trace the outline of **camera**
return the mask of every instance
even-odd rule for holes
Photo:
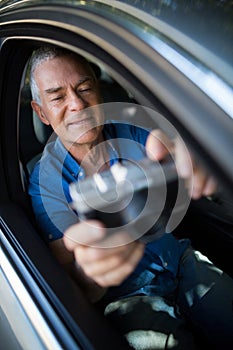
[[[176,168],[173,160],[163,164],[157,162],[153,162],[147,158],[137,161],[129,160],[116,163],[108,170],[101,173],[97,173],[80,181],[71,183],[69,188],[72,201],[72,207],[77,213],[80,220],[93,219],[102,221],[110,233],[122,230],[128,231],[134,240],[139,239],[144,242],[148,242],[161,237],[165,232],[167,222],[175,203],[178,191],[178,178]]]

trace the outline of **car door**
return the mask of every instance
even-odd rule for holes
[[[71,280],[57,263],[37,232],[25,186],[25,167],[20,146],[20,98],[26,72],[27,62],[33,50],[43,44],[55,44],[86,55],[90,60],[99,64],[143,106],[161,114],[180,132],[185,141],[197,156],[215,175],[221,184],[227,196],[231,198],[233,190],[232,136],[233,132],[232,118],[226,105],[202,89],[202,81],[215,73],[212,68],[188,50],[188,45],[183,45],[183,38],[188,44],[189,36],[178,36],[175,42],[169,33],[170,27],[163,22],[152,20],[149,15],[124,4],[101,1],[89,2],[41,1],[4,2],[0,14],[1,38],[0,65],[1,69],[0,94],[1,125],[0,129],[1,151],[0,171],[1,175],[1,278],[5,287],[1,289],[3,317],[7,319],[20,347],[30,348],[32,340],[38,348],[93,349],[103,349],[107,348],[124,349],[128,346],[118,335],[116,329],[108,323],[96,308],[88,302],[82,292]],[[204,216],[203,222],[208,235],[214,234],[210,253],[220,266],[230,272],[232,264],[231,250],[232,240],[231,224],[226,219],[218,221],[217,229],[210,229],[210,220]],[[232,85],[222,77],[218,75],[215,81],[218,91],[232,101]],[[6,303],[6,290],[8,290],[13,303],[17,303],[17,321],[14,313]],[[208,240],[197,234],[196,242],[205,250]],[[187,215],[188,224],[192,215],[200,217],[199,209],[195,209],[193,213]],[[28,338],[22,336],[22,326],[31,334]],[[195,82],[189,70],[198,72]],[[213,247],[218,245],[218,251]]]

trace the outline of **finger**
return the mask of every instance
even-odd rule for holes
[[[209,177],[208,180],[207,180],[203,190],[203,195],[206,196],[210,196],[215,192],[216,192],[217,187],[217,183],[215,179],[213,177]]]
[[[139,249],[135,251],[132,251],[130,255],[126,261],[122,264],[113,269],[110,270],[104,274],[100,276],[95,277],[94,279],[100,286],[105,287],[116,286],[122,283],[135,269],[138,263],[142,257],[143,255],[144,249]]]
[[[138,254],[138,251],[143,253],[144,248],[142,243],[133,243],[128,245],[124,247],[120,247],[116,249],[101,249],[104,253],[108,253],[103,255],[95,252],[89,250],[84,252],[79,249],[75,252],[75,256],[79,264],[80,264],[87,275],[92,278],[98,278],[112,270],[119,268],[121,265],[126,264],[128,259],[130,258],[131,254]],[[99,249],[94,249],[97,250],[101,251]]]
[[[95,247],[102,248],[112,248],[122,246],[124,246],[132,242],[133,241],[135,241],[135,238],[126,231],[122,230],[123,231],[112,232],[107,229],[106,231],[106,235],[104,237],[101,241],[96,242]]]
[[[193,176],[190,182],[192,182],[192,189],[190,186],[189,190],[192,198],[194,199],[198,199],[203,195],[203,191],[205,187],[207,180],[207,176],[206,172],[202,169],[200,168],[196,168],[195,170],[194,168]]]
[[[101,222],[93,220],[89,220],[87,221],[78,223],[69,227],[66,231],[64,235],[63,240],[65,245],[68,250],[73,250],[78,244],[87,245],[91,245],[100,240],[106,235],[106,230],[102,224]]]
[[[82,264],[83,265],[87,264],[86,265],[98,262],[102,260],[108,259],[110,257],[114,255],[126,255],[127,249],[131,248],[132,243],[127,245],[111,248],[104,248],[94,247],[90,246],[78,245],[75,250],[75,255],[77,259],[78,263]]]
[[[181,138],[176,138],[175,143],[174,150],[175,156],[175,160],[177,171],[180,177],[184,178],[188,178],[192,176],[193,172],[193,165],[194,161],[192,161],[191,157],[184,143]]]
[[[160,130],[158,129],[154,129],[156,130],[152,130],[147,139],[146,146],[147,155],[150,159],[155,161],[159,161],[163,159],[170,153],[173,146],[173,144],[171,140]]]

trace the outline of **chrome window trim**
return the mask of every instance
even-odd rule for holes
[[[153,46],[158,53],[174,66],[198,87],[202,91],[209,97],[224,111],[233,119],[233,111],[232,107],[233,99],[233,89],[226,83],[216,74],[212,71],[203,65],[193,57],[187,58],[176,50],[158,38],[153,37]]]
[[[26,288],[13,268],[9,260],[1,247],[0,254],[0,263],[1,269],[8,282],[15,294],[18,300],[39,337],[44,345],[44,349],[57,350],[63,350],[62,346],[57,339],[48,323],[45,319]],[[1,229],[0,230],[0,239],[3,244],[4,241],[4,246],[11,251],[11,255],[13,255],[15,260],[20,267],[23,271],[34,290],[36,290],[38,300],[38,295],[43,304],[52,316],[55,323],[56,321],[56,326],[60,325],[59,326],[60,335],[62,338],[62,334],[69,337],[70,343],[70,347],[75,350],[76,349],[80,349],[70,336],[64,326],[39,288],[34,280],[20,260],[16,253],[14,252],[9,243],[5,237]]]
[[[1,266],[0,273],[0,310],[2,318],[0,322],[4,322],[3,326],[0,326],[1,346],[4,344],[4,349],[8,349],[9,344],[11,349],[15,349],[11,347],[12,340],[17,343],[13,345],[18,349],[23,350],[31,350],[31,344],[33,344],[33,350],[43,350],[47,349],[41,339],[31,322],[21,303],[15,293],[9,280],[7,275],[9,275],[15,280],[14,272],[8,266],[10,263],[5,254],[1,250],[0,255],[0,262]],[[9,333],[6,338],[4,331],[6,331],[7,329]],[[27,297],[24,301],[27,302]],[[2,343],[2,336],[3,338],[3,344]]]

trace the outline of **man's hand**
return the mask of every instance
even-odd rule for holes
[[[65,232],[63,240],[65,247],[74,254],[75,259],[86,275],[102,287],[107,287],[119,285],[132,273],[143,256],[144,252],[144,246],[141,242],[135,241],[129,243],[129,236],[127,232],[121,231],[111,235],[107,235],[107,230],[99,221],[89,220],[84,222],[78,223],[72,226]],[[147,154],[152,160],[159,161],[163,160],[169,155],[175,156],[174,157],[178,173],[182,178],[185,178],[190,194],[193,199],[198,199],[203,195],[207,196],[212,194],[216,188],[216,184],[213,178],[209,176],[203,168],[197,165],[189,154],[182,140],[178,138],[172,141],[160,130],[153,130],[148,137],[146,145]]]
[[[189,153],[182,140],[178,137],[172,142],[160,129],[155,129],[149,134],[146,144],[146,150],[149,158],[156,161],[160,161],[164,159],[169,155],[173,155],[175,161],[178,174],[182,178],[186,179],[186,185],[190,194],[193,199],[198,199],[202,196],[208,196],[214,193],[217,186],[215,181],[213,177],[209,175],[203,167],[197,164],[193,158]]]
[[[63,240],[67,249],[73,252],[77,263],[81,266],[86,275],[94,280],[98,284],[103,287],[115,286],[120,284],[133,272],[143,255],[144,251],[144,244],[135,241],[126,244],[125,242],[129,242],[129,237],[127,232],[121,231],[109,236],[107,235],[107,231],[99,221],[89,220],[84,222],[78,223],[70,227],[65,233]]]

